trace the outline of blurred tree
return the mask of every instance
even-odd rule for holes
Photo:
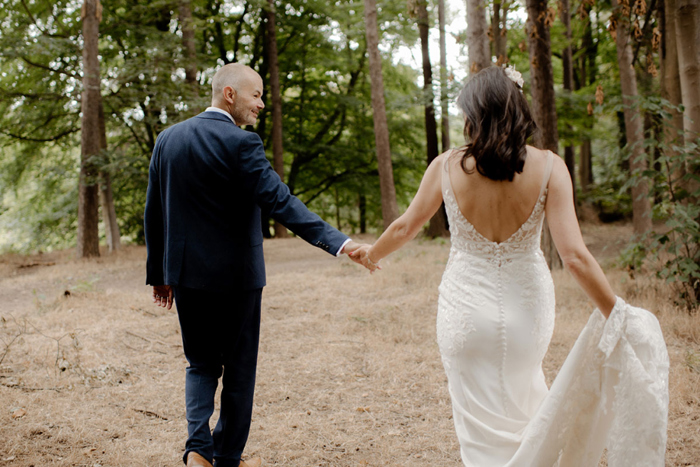
[[[385,230],[398,216],[398,209],[395,190],[387,121],[385,109],[384,89],[381,58],[378,47],[379,42],[378,33],[376,0],[364,0],[366,36],[371,80],[372,107],[374,112],[374,126],[376,149],[381,191],[383,224]]]
[[[630,27],[630,10],[629,5],[619,4],[617,0],[612,0],[613,14],[611,21],[615,26],[617,53],[623,99],[624,118],[627,146],[629,150],[629,166],[634,182],[631,189],[634,230],[635,234],[642,235],[651,230],[651,210],[647,180],[640,178],[641,173],[647,169],[647,163],[644,145],[644,137],[642,117],[639,111],[637,85],[637,80],[633,64],[632,43]],[[629,0],[621,0],[625,3]]]
[[[527,0],[527,10],[528,14],[527,29],[529,47],[531,84],[532,108],[533,116],[540,130],[535,136],[534,143],[536,147],[550,150],[558,154],[558,136],[556,106],[554,88],[554,80],[551,57],[551,45],[549,29],[554,22],[555,14],[553,8],[547,8],[547,0]],[[562,263],[557,251],[545,220],[542,236],[542,248],[550,269],[562,269]]]
[[[469,72],[474,73],[490,65],[491,61],[488,32],[488,28],[486,20],[486,4],[485,0],[467,0],[467,42],[469,62]]]
[[[100,138],[99,111],[101,100],[100,68],[98,57],[99,24],[102,18],[102,7],[99,0],[85,0],[82,6],[81,17],[83,24],[83,90],[81,103],[82,109],[81,142],[81,158],[78,211],[77,252],[78,257],[86,257],[99,256],[98,215],[99,198],[98,185],[98,169],[94,160],[101,150]]]

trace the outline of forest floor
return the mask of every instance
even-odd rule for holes
[[[264,290],[260,355],[253,420],[246,455],[263,457],[265,466],[456,466],[460,464],[447,387],[435,337],[436,291],[448,256],[449,241],[415,241],[383,262],[385,268],[372,276],[346,258],[335,259],[297,239],[265,241],[269,285]],[[155,307],[145,284],[145,248],[128,246],[123,252],[93,260],[74,260],[72,250],[32,256],[0,255],[0,466],[180,466],[186,434],[184,414],[184,360],[176,312]],[[629,225],[584,225],[584,236],[591,250],[603,264],[616,292],[630,303],[652,310],[659,317],[670,354],[670,407],[667,466],[700,466],[700,318],[673,306],[673,289],[640,272],[634,279],[612,263],[631,234]],[[544,364],[548,382],[552,380],[594,308],[566,271],[554,273],[557,299],[557,326]]]

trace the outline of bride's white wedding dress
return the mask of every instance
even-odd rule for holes
[[[444,162],[442,191],[450,226],[452,248],[439,290],[437,336],[452,401],[454,422],[464,465],[469,467],[530,466],[592,467],[598,465],[603,449],[608,447],[608,466],[662,466],[664,462],[668,400],[668,356],[658,322],[650,312],[627,305],[619,298],[608,320],[596,309],[549,390],[541,366],[554,329],[555,298],[552,278],[539,245],[553,156],[549,151],[547,166],[537,201],[529,217],[516,233],[504,242],[492,242],[479,233],[460,211],[450,181],[448,160]]]

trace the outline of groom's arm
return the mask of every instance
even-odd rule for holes
[[[291,194],[289,189],[272,168],[265,155],[263,144],[258,135],[254,133],[248,133],[239,146],[239,163],[240,175],[244,190],[251,195],[263,212],[279,222],[309,243],[335,255],[341,254],[344,247],[349,251],[356,247],[350,243],[349,237],[331,226],[310,210],[297,198]]]
[[[145,211],[144,216],[144,223],[145,239],[147,250],[147,274],[146,283],[150,285],[157,286],[165,285],[164,280],[163,262],[164,258],[164,240],[163,207],[161,201],[160,178],[157,170],[161,145],[161,137],[156,142],[149,168],[149,181],[147,190]]]

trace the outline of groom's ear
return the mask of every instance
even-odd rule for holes
[[[226,86],[223,90],[223,96],[226,101],[230,104],[234,104],[235,102],[236,97],[236,93],[235,89],[230,86]]]

